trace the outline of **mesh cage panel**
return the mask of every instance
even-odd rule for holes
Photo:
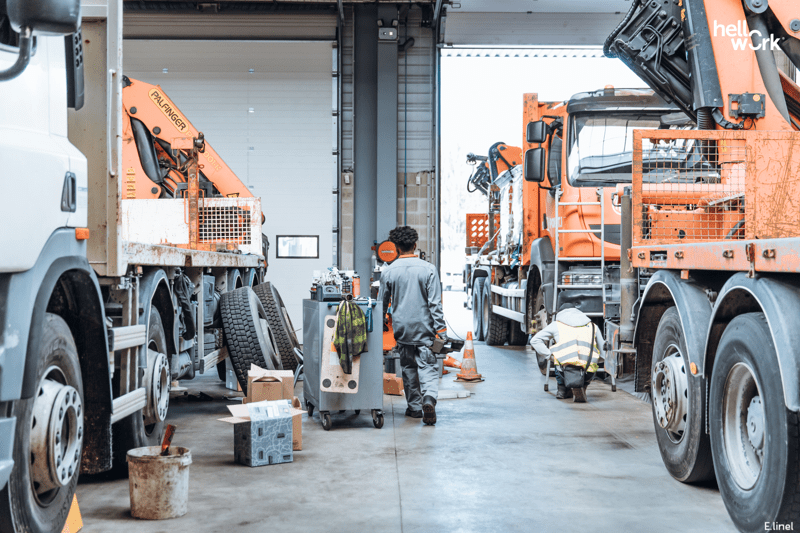
[[[633,172],[634,190],[633,214],[634,218],[634,245],[671,244],[745,239],[745,220],[746,216],[745,185],[747,177],[748,147],[744,137],[711,131],[661,130],[661,131],[636,131]]]
[[[248,245],[252,243],[252,228],[258,225],[260,212],[257,208],[257,199],[243,198],[216,198],[214,199],[201,199],[199,213],[200,218],[199,229],[199,242],[206,243]]]

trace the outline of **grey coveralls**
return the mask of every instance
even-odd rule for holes
[[[430,348],[437,333],[444,334],[446,330],[441,301],[441,284],[436,270],[433,265],[414,256],[406,255],[399,258],[382,271],[379,299],[383,302],[383,309],[387,309],[390,303],[393,331],[400,357],[405,394],[409,408],[415,411],[422,410],[422,398],[427,395],[438,398],[438,374],[436,358]]]

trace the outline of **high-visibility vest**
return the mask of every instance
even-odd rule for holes
[[[588,372],[596,372],[598,368],[598,361],[601,356],[593,335],[594,328],[590,322],[584,326],[575,327],[556,321],[556,325],[558,329],[558,342],[550,349],[556,365],[575,365],[585,368],[593,349],[593,356]]]

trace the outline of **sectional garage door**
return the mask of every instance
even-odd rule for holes
[[[336,49],[330,41],[219,41],[126,39],[124,43],[124,73],[129,77],[160,85],[239,177],[261,199],[266,218],[263,231],[270,239],[268,279],[279,288],[296,328],[302,324],[302,298],[307,297],[313,271],[327,268],[333,263],[336,245],[332,232],[335,220],[335,206],[331,192],[337,166],[333,151],[335,125],[332,121],[332,109],[336,104],[332,72],[335,68]],[[276,258],[276,236],[300,236],[318,236],[318,258]]]

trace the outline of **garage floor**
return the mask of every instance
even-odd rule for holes
[[[688,486],[676,482],[665,472],[657,449],[649,406],[624,392],[611,393],[609,386],[595,381],[589,388],[589,404],[565,403],[542,391],[543,379],[528,348],[490,347],[476,342],[476,362],[487,381],[466,386],[453,382],[453,374],[443,377],[442,389],[467,389],[475,393],[468,399],[441,400],[437,408],[439,423],[431,428],[404,416],[405,400],[385,395],[386,424],[381,430],[374,429],[369,414],[335,416],[333,430],[324,432],[317,417],[303,421],[303,451],[295,452],[294,463],[249,469],[233,462],[231,426],[216,420],[227,415],[228,391],[210,376],[196,381],[189,391],[202,390],[215,398],[208,402],[172,401],[171,422],[179,426],[173,444],[190,447],[193,455],[189,511],[183,518],[161,522],[138,521],[129,517],[128,480],[80,483],[77,492],[87,532],[266,531],[267,526],[283,533],[320,531],[431,532],[583,531],[718,532],[734,530],[716,488]]]

